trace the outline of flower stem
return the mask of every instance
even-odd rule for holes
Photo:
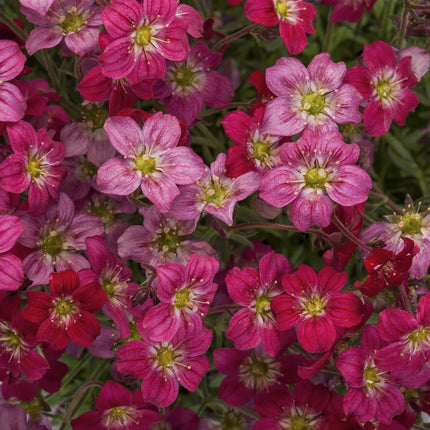
[[[406,32],[407,27],[409,20],[409,4],[407,0],[404,0],[403,3],[404,4],[402,13],[401,18],[400,26],[398,34],[396,38],[397,40],[397,47],[398,49],[402,49]]]
[[[326,29],[324,42],[322,51],[325,52],[329,52],[331,44],[332,37],[334,25],[331,20],[333,9],[334,8],[330,8],[327,25]]]
[[[18,37],[24,41],[26,40],[28,36],[27,35],[25,31],[21,29],[18,25],[3,12],[2,8],[0,8],[0,22],[2,22]]]
[[[373,184],[373,191],[370,192],[370,195],[373,197],[384,199],[386,204],[390,207],[397,213],[401,213],[402,209],[392,200],[375,184]]]
[[[223,46],[231,42],[232,41],[252,32],[259,27],[259,24],[255,23],[253,23],[242,29],[228,36],[223,39],[219,40],[213,47],[211,50],[216,51],[220,50]]]
[[[339,230],[343,235],[353,242],[359,247],[368,251],[372,251],[372,247],[366,244],[362,241],[355,235],[349,230],[346,227],[339,219],[333,212],[332,218],[332,222]]]

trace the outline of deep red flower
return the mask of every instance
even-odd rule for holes
[[[92,314],[100,310],[106,301],[106,295],[101,286],[96,281],[86,285],[81,285],[78,275],[72,269],[57,273],[51,273],[49,281],[50,294],[40,291],[31,291],[27,292],[28,301],[23,310],[24,317],[28,320],[40,324],[37,334],[38,339],[49,342],[52,349],[62,349],[66,347],[69,340],[81,345],[88,346],[92,344],[100,332],[100,324],[96,317]]]

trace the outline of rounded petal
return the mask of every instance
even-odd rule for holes
[[[109,160],[100,167],[97,174],[97,185],[103,193],[119,195],[129,195],[137,189],[141,183],[141,177],[134,168],[127,161],[117,158]]]
[[[297,330],[297,338],[301,346],[306,350],[313,353],[319,353],[328,351],[334,344],[336,339],[336,329],[330,319],[323,317],[310,317],[302,320],[299,324]]]

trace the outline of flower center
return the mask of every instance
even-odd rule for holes
[[[310,93],[305,95],[302,100],[302,108],[310,114],[315,116],[323,112],[324,108],[326,107],[325,96],[317,92],[313,92],[315,93]]]
[[[48,254],[52,256],[55,256],[61,253],[65,249],[63,240],[61,236],[56,231],[52,231],[43,237],[41,246],[40,247],[44,254]]]
[[[82,15],[78,14],[76,8],[72,8],[69,13],[66,14],[63,21],[60,25],[61,28],[67,33],[71,32],[74,33],[78,32],[81,28],[84,22]]]
[[[254,143],[253,148],[253,156],[254,158],[262,163],[266,162],[266,161],[270,156],[270,149],[267,143],[262,141],[258,141]]]
[[[318,297],[311,297],[305,302],[304,302],[303,306],[305,311],[308,315],[315,316],[321,314],[324,310],[326,306],[326,301]]]
[[[90,205],[89,210],[90,214],[100,217],[105,227],[109,225],[113,221],[114,217],[114,214],[112,210],[108,205],[107,201],[102,202],[98,200],[91,202]]]
[[[316,189],[323,189],[327,181],[328,175],[328,174],[324,169],[319,167],[314,167],[316,168],[309,169],[305,175],[304,176],[305,183],[307,187],[313,188]]]
[[[1,325],[4,326],[0,328],[4,329],[0,331],[0,340],[2,344],[7,348],[5,349],[10,349],[15,350],[19,348],[22,344],[21,338],[19,336],[16,332],[4,324]]]
[[[219,429],[222,430],[243,430],[249,427],[247,425],[243,419],[244,418],[232,411],[228,411],[227,413],[222,416],[219,423],[220,425]]]
[[[270,304],[271,306],[271,300],[268,296],[264,295],[257,297],[256,301],[255,306],[256,311],[261,315],[264,316],[270,313],[271,311]]]
[[[172,229],[166,225],[160,234],[157,239],[158,246],[159,250],[165,253],[170,252],[176,252],[177,247],[179,246],[180,240],[177,234],[176,229]]]
[[[188,68],[184,66],[179,68],[178,68],[174,74],[173,78],[176,83],[183,88],[186,88],[192,86],[194,79],[194,73]]]
[[[409,235],[413,235],[421,233],[422,221],[422,216],[417,213],[407,213],[401,217],[399,223],[399,227],[402,233]]]
[[[408,335],[408,340],[413,343],[416,344],[420,344],[422,341],[427,340],[429,333],[429,329],[424,327],[420,329],[412,332]]]
[[[277,0],[275,4],[275,10],[278,15],[284,18],[285,18],[288,16],[289,10],[287,2],[285,2],[282,0]]]
[[[138,156],[137,156],[135,160],[135,163],[137,168],[142,174],[146,175],[150,175],[156,171],[156,162],[155,158],[151,157],[147,154],[142,154]]]
[[[393,89],[391,84],[389,80],[383,79],[378,79],[377,84],[376,82],[375,89],[377,94],[381,99],[386,98],[388,98],[392,92]]]
[[[26,171],[30,174],[31,177],[36,179],[40,177],[42,173],[41,164],[38,160],[32,157],[31,156],[28,160]]]
[[[103,426],[109,429],[122,428],[126,425],[133,423],[134,424],[140,424],[133,419],[132,415],[135,409],[131,407],[121,407],[117,406],[105,412],[105,415],[103,421]]]
[[[205,190],[204,200],[207,204],[208,203],[212,204],[216,206],[221,206],[224,202],[226,195],[226,190],[217,185],[213,184],[213,186]]]
[[[375,384],[376,384],[381,381],[378,377],[378,369],[375,367],[371,366],[367,366],[364,371],[363,374],[363,379],[364,377],[366,387],[372,388]]]
[[[172,351],[167,347],[161,347],[157,352],[157,360],[159,365],[164,368],[168,367],[175,357],[173,351]]]
[[[86,107],[87,109],[85,113],[84,112],[83,118],[88,125],[90,127],[94,130],[102,128],[109,114],[108,110],[102,107],[90,104]]]
[[[151,37],[151,30],[150,26],[144,25],[143,25],[136,30],[135,38],[135,42],[138,46],[142,47],[146,46],[150,43]]]
[[[178,290],[175,294],[175,298],[174,305],[176,308],[181,309],[189,305],[189,299],[190,293],[189,289],[185,288],[185,289]]]
[[[259,357],[252,355],[247,358],[240,367],[240,373],[239,378],[244,383],[247,388],[260,390],[267,389],[277,382],[277,378],[280,374],[280,363],[271,357],[267,356]]]
[[[308,418],[300,415],[295,415],[297,416],[291,417],[291,427],[288,427],[292,430],[307,430],[310,428]]]
[[[56,314],[61,316],[64,317],[70,315],[75,309],[75,305],[72,299],[60,298],[54,301],[54,309]]]
[[[107,295],[111,298],[115,296],[115,291],[116,293],[117,288],[116,284],[112,283],[111,281],[107,279],[103,279],[102,284],[102,286]]]
[[[84,176],[88,178],[90,178],[94,177],[97,173],[98,168],[85,157],[84,158],[80,165],[80,169]]]
[[[32,417],[36,417],[39,416],[43,408],[43,405],[42,405],[40,400],[36,397],[36,398],[29,402],[20,402],[20,406],[26,411],[26,413]]]

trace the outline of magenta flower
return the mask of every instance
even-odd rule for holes
[[[24,115],[26,108],[25,100],[23,94],[19,91],[15,85],[9,82],[20,74],[23,70],[26,58],[16,42],[9,40],[0,40],[0,122],[15,122],[20,120]]]
[[[120,372],[133,376],[138,379],[142,379],[141,387],[143,399],[148,401],[159,407],[167,407],[175,401],[178,395],[179,383],[188,390],[194,392],[198,387],[202,378],[209,370],[209,360],[203,355],[208,349],[212,340],[212,332],[206,329],[186,338],[177,333],[170,342],[153,342],[146,339],[144,327],[137,325],[143,340],[130,341],[117,352],[117,367]]]
[[[352,206],[366,201],[372,185],[371,177],[361,168],[354,165],[359,158],[359,147],[354,144],[345,145],[339,132],[331,132],[319,136],[310,130],[306,130],[301,137],[293,144],[286,144],[280,149],[280,154],[283,165],[275,168],[266,173],[260,183],[260,197],[268,203],[276,207],[283,207],[290,203],[289,215],[293,223],[299,230],[304,231],[312,225],[327,227],[330,223],[334,202],[344,206]]]
[[[237,202],[244,199],[254,192],[258,187],[258,181],[259,175],[255,172],[248,172],[237,178],[231,178],[226,175],[225,165],[226,161],[226,154],[220,153],[210,167],[196,184],[184,186],[180,188],[180,196],[175,199],[172,206],[172,211],[178,219],[196,219],[204,211],[220,219],[228,225],[232,225],[234,208]]]
[[[221,373],[227,375],[220,384],[219,391],[219,397],[229,405],[235,407],[241,406],[247,403],[254,398],[258,403],[258,398],[280,384],[286,384],[285,372],[288,359],[287,356],[277,359],[265,353],[260,349],[249,351],[240,351],[234,348],[219,348],[214,351],[214,363],[217,370]]]
[[[312,24],[316,16],[316,10],[314,6],[306,1],[294,0],[247,0],[244,6],[246,17],[251,21],[259,23],[266,26],[276,26],[279,22],[279,29],[281,37],[290,55],[295,55],[301,53],[307,44],[306,33],[310,34],[316,32]]]
[[[195,230],[197,224],[196,220],[186,220],[180,221],[174,218],[174,213],[170,212],[163,214],[159,212],[155,206],[143,207],[139,210],[144,219],[143,226],[139,226],[135,225],[128,227],[118,240],[118,253],[121,258],[126,259],[131,259],[138,262],[148,264],[156,267],[168,262],[186,264],[192,254],[197,254],[209,257],[217,257],[216,251],[205,241],[196,239],[188,238]]]
[[[102,15],[103,23],[112,42],[108,44],[99,59],[102,67],[102,72],[107,76],[114,79],[128,78],[131,84],[139,82],[143,79],[156,78],[163,78],[166,72],[166,60],[182,61],[186,58],[190,51],[186,33],[189,31],[189,27],[194,28],[189,21],[189,16],[185,19],[181,19],[176,0],[147,0],[142,4],[135,0],[127,0],[125,1],[114,1],[105,8]]]
[[[221,122],[228,137],[236,144],[228,149],[226,163],[227,175],[233,177],[237,177],[249,171],[256,171],[261,174],[281,164],[279,153],[279,147],[286,139],[279,136],[268,135],[261,132],[261,125],[264,116],[265,108],[262,106],[254,110],[252,117],[241,111],[236,111],[228,113]]]
[[[268,87],[278,97],[267,103],[265,118],[261,128],[264,133],[283,136],[291,136],[301,132],[305,129],[309,128],[319,133],[337,130],[337,124],[360,123],[361,115],[358,109],[360,102],[360,95],[353,86],[343,83],[346,73],[346,65],[342,62],[334,63],[328,53],[322,53],[315,56],[307,68],[298,60],[292,57],[279,59],[275,65],[266,70],[266,79]]]
[[[34,349],[38,344],[36,337],[37,325],[25,320],[20,309],[21,301],[18,295],[6,297],[3,293],[0,297],[0,370],[7,370],[15,379],[22,371],[30,380],[37,380],[41,378],[49,368],[48,362]]]
[[[283,333],[276,330],[277,321],[271,310],[271,303],[273,298],[280,295],[283,291],[280,283],[282,274],[292,273],[292,266],[282,254],[276,254],[272,251],[264,256],[259,262],[259,271],[251,267],[245,267],[242,271],[237,267],[232,268],[227,274],[225,280],[230,297],[243,308],[235,313],[231,319],[226,334],[226,338],[231,341],[236,348],[243,350],[254,348],[261,342],[265,351],[272,356],[276,356],[284,345]]]
[[[113,381],[107,381],[103,386],[99,394],[95,400],[95,411],[86,412],[71,422],[72,428],[74,430],[149,430],[153,424],[159,421],[161,417],[157,411],[150,409],[148,403],[143,401],[141,392],[138,390],[133,393],[121,385]]]
[[[51,273],[49,280],[49,287],[51,294],[40,291],[27,291],[28,301],[23,310],[24,317],[29,321],[40,324],[37,334],[38,339],[49,342],[51,349],[64,349],[70,340],[80,345],[88,346],[92,344],[100,332],[100,325],[96,317],[92,314],[100,310],[106,300],[106,294],[98,283],[94,282],[82,286],[78,276],[72,269],[57,273]]]
[[[222,53],[210,51],[205,42],[198,42],[192,48],[186,60],[182,62],[169,62],[167,66],[167,72],[163,80],[157,81],[154,85],[154,98],[163,100],[167,113],[171,113],[184,122],[187,126],[191,126],[204,105],[216,108],[222,108],[228,106],[234,94],[233,86],[229,79],[215,70],[222,62]]]
[[[19,3],[23,6],[36,11],[37,12],[41,15],[46,15],[46,14],[54,1],[55,0],[19,0]]]
[[[30,32],[25,44],[27,52],[32,55],[41,49],[54,47],[64,40],[64,44],[71,52],[81,56],[87,56],[95,54],[99,50],[98,38],[100,31],[98,27],[102,24],[101,15],[102,7],[97,5],[96,0],[54,0],[46,14],[40,14],[38,9],[33,9],[22,6],[21,11],[30,22],[38,26]]]
[[[430,213],[426,212],[422,213],[410,209],[401,215],[389,216],[389,222],[377,222],[372,224],[363,231],[361,238],[364,242],[370,242],[374,240],[379,240],[385,243],[385,249],[397,254],[403,251],[405,247],[402,237],[411,239],[419,250],[413,257],[411,266],[409,270],[410,275],[417,279],[423,278],[427,273],[430,263]],[[365,250],[360,250],[365,254]]]
[[[186,266],[175,263],[167,263],[157,268],[157,293],[160,303],[152,308],[146,313],[142,323],[142,327],[147,337],[154,341],[170,341],[178,331],[180,337],[186,337],[190,334],[202,331],[204,327],[203,319],[206,315],[215,294],[217,286],[213,280],[219,269],[219,264],[216,259],[193,254],[188,261]]]
[[[336,339],[336,327],[349,328],[361,323],[363,315],[363,305],[358,296],[350,292],[340,293],[346,282],[347,274],[336,272],[332,267],[325,267],[317,274],[311,267],[301,264],[293,274],[285,274],[282,279],[282,285],[286,293],[272,298],[272,310],[277,318],[279,331],[297,326],[297,338],[302,347],[308,351],[316,353],[328,351],[333,345]]]
[[[114,148],[124,157],[111,159],[102,165],[98,172],[97,183],[101,191],[108,194],[125,195],[131,194],[140,186],[143,194],[156,205],[161,212],[167,212],[174,198],[180,194],[176,184],[184,185],[197,181],[202,176],[204,169],[203,161],[188,147],[177,147],[181,134],[179,122],[175,117],[158,112],[146,120],[142,130],[132,118],[122,117],[112,117],[107,119],[104,127]]]
[[[360,20],[364,12],[364,10],[371,11],[373,7],[377,0],[323,0],[323,4],[327,6],[334,6],[331,17],[331,22],[336,23],[340,21],[345,21],[354,23]]]
[[[405,407],[405,400],[403,394],[392,381],[388,373],[379,369],[374,361],[375,352],[381,349],[385,344],[379,336],[375,326],[366,325],[363,329],[361,337],[362,347],[354,346],[341,353],[335,361],[337,366],[349,387],[344,397],[343,404],[345,413],[356,417],[359,422],[366,422],[375,419],[383,424],[390,424],[394,416],[402,413]]]
[[[33,285],[40,285],[48,283],[50,272],[59,271],[70,269],[77,271],[90,267],[88,260],[78,252],[86,249],[85,241],[87,237],[103,234],[103,224],[98,217],[86,214],[75,214],[74,204],[67,195],[61,193],[57,204],[51,204],[44,215],[38,218],[27,215],[23,215],[21,219],[26,229],[19,240],[20,244],[35,250],[24,258],[23,263],[25,272],[28,278],[33,281]]]
[[[363,112],[364,131],[372,136],[379,136],[387,133],[393,120],[400,125],[404,124],[408,113],[417,107],[419,99],[410,88],[416,84],[417,78],[411,68],[411,57],[407,56],[397,61],[392,47],[383,41],[376,41],[369,45],[365,45],[363,54],[365,66],[355,66],[347,72],[345,82],[354,85],[368,102]]]
[[[0,166],[0,177],[3,188],[7,191],[15,193],[21,193],[28,189],[29,213],[33,215],[39,215],[46,212],[51,196],[56,202],[59,197],[60,185],[67,172],[66,168],[61,164],[64,158],[65,149],[61,143],[52,140],[45,129],[41,129],[36,133],[33,127],[25,121],[21,121],[7,127],[8,135],[14,154],[10,155]]]

